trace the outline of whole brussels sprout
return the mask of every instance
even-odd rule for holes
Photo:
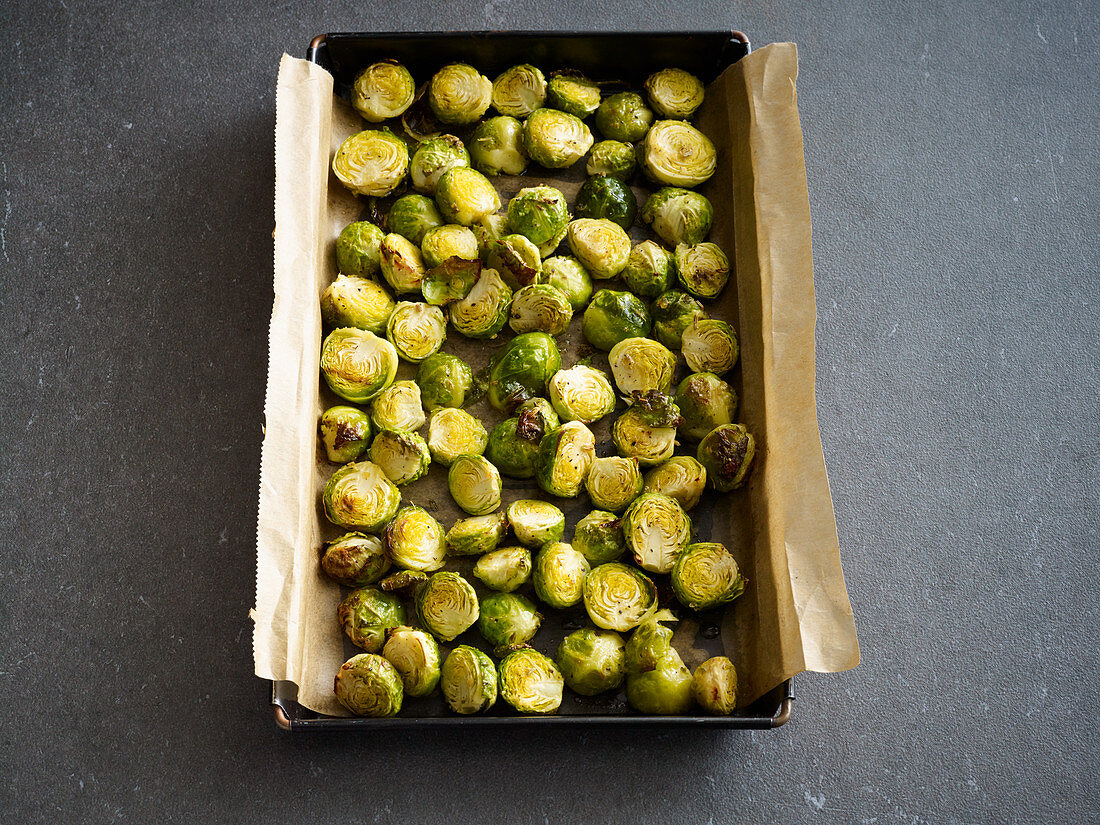
[[[609,279],[617,275],[625,268],[631,249],[630,238],[620,224],[604,218],[579,218],[569,223],[567,236],[570,248],[575,256],[584,266],[593,279]],[[611,178],[593,179],[594,180],[616,180]]]
[[[579,364],[571,368],[560,370],[550,379],[548,389],[551,402],[563,421],[580,421],[587,424],[597,421],[613,411],[616,401],[614,391],[605,373],[598,369]]]
[[[551,542],[544,545],[535,558],[533,578],[535,591],[538,598],[551,607],[562,608],[573,606],[582,600],[584,580],[591,568],[587,560],[567,543],[559,542]]]
[[[387,323],[386,337],[396,350],[399,356],[413,363],[418,363],[439,350],[446,339],[446,318],[439,308],[426,303],[402,301],[397,304]]]
[[[614,456],[594,459],[585,482],[586,490],[593,505],[605,511],[620,512],[643,491],[644,484],[637,459]]]
[[[390,568],[390,561],[384,551],[382,544],[376,537],[361,533],[347,533],[332,541],[325,543],[321,560],[321,567],[327,575],[339,584],[351,587],[362,587],[377,583]]]
[[[486,553],[478,559],[472,574],[490,589],[506,592],[512,592],[524,584],[530,577],[533,565],[530,551],[522,547],[506,547]]]
[[[665,186],[649,196],[641,212],[641,217],[668,246],[675,247],[681,244],[693,245],[703,242],[709,233],[713,222],[713,209],[709,200],[702,194],[686,189]]]
[[[481,274],[481,264],[478,259],[468,260],[452,257],[427,272],[422,284],[422,292],[427,303],[439,307],[465,298],[479,279]]]
[[[541,621],[541,617],[533,603],[523,596],[509,593],[498,592],[481,599],[478,628],[483,637],[498,651],[502,652],[512,647],[526,644],[538,631]]]
[[[565,195],[558,189],[548,186],[537,186],[522,189],[509,200],[507,207],[508,226],[515,232],[525,236],[535,244],[540,245],[549,241],[561,233],[568,226],[569,220],[568,204]]]
[[[715,173],[717,162],[717,153],[713,143],[702,133],[686,122],[674,120],[662,120],[654,124],[645,137],[642,150],[642,164],[644,172],[654,181],[671,186],[690,188],[705,182]]]
[[[656,615],[640,623],[634,631],[625,646],[626,669],[628,675],[642,673],[654,670],[659,662],[672,647],[673,631],[659,623]]]
[[[528,284],[514,293],[510,309],[509,326],[517,333],[539,331],[555,336],[562,334],[568,327],[573,314],[573,309],[565,293],[550,284]]]
[[[692,520],[674,499],[658,493],[642,493],[628,508],[623,519],[624,536],[637,564],[645,570],[656,573],[667,573],[671,571],[677,559],[691,541]]]
[[[452,63],[441,68],[430,80],[428,95],[429,106],[439,121],[445,124],[470,124],[479,120],[491,104],[493,87],[491,82],[470,65],[461,63]]]
[[[463,409],[445,407],[433,411],[429,420],[429,437],[428,442],[432,457],[439,464],[448,468],[459,455],[481,455],[486,447],[488,436],[481,422]]]
[[[500,696],[520,713],[539,714],[552,713],[560,707],[565,682],[553,661],[539,652],[529,648],[524,648],[509,654],[501,661],[499,668]]]
[[[412,104],[415,94],[415,84],[411,74],[403,65],[392,60],[386,60],[371,64],[356,75],[351,91],[352,104],[365,120],[375,124],[400,115]]]
[[[688,456],[674,456],[645,475],[644,491],[664,494],[676,500],[686,512],[697,505],[705,487],[707,474],[705,469],[695,458]]]
[[[466,147],[458,137],[446,134],[434,137],[419,144],[413,155],[410,166],[410,174],[414,189],[422,194],[434,195],[440,178],[448,171],[457,167],[469,167],[470,159]]]
[[[499,472],[494,465],[481,455],[460,455],[452,463],[448,472],[448,486],[452,497],[459,506],[468,513],[476,516],[488,514],[500,507],[502,483]]]
[[[603,289],[596,292],[583,316],[582,331],[585,338],[592,346],[604,351],[609,351],[622,340],[633,337],[644,337],[649,334],[651,327],[651,319],[645,304],[631,293]]]
[[[350,136],[343,141],[335,154],[332,164],[333,171],[342,184],[354,193],[371,197],[384,197],[394,191],[404,178],[409,168],[409,155],[405,142],[388,131],[366,130]]]
[[[591,279],[581,263],[573,256],[555,256],[542,261],[542,273],[549,284],[561,290],[568,300],[574,312],[584,308],[591,297],[593,289]]]
[[[558,647],[555,660],[567,686],[577,693],[586,696],[592,696],[619,688],[625,680],[625,663],[624,642],[618,634],[612,631],[584,628],[568,634]]]
[[[506,510],[507,518],[518,541],[525,546],[537,548],[551,542],[560,542],[564,535],[565,517],[562,511],[550,502],[533,499],[522,499],[510,503]]]
[[[695,671],[692,681],[693,698],[704,710],[713,715],[729,715],[735,710],[737,691],[737,674],[734,666],[728,657],[720,656],[705,660]]]
[[[426,443],[422,437],[414,432],[406,430],[387,430],[379,431],[370,448],[370,458],[394,485],[401,486],[418,480],[427,473],[431,459],[430,452]]]
[[[447,657],[441,670],[440,687],[449,708],[458,714],[469,715],[489,709],[496,701],[498,676],[495,665],[485,653],[471,646],[461,645],[453,649]]]
[[[425,509],[414,505],[407,505],[399,510],[386,527],[383,537],[384,547],[394,563],[409,570],[421,572],[431,572],[439,569],[444,565],[446,548],[443,527]]]
[[[704,542],[689,545],[678,558],[672,570],[671,579],[673,590],[677,598],[684,606],[694,610],[712,609],[732,601],[743,593],[745,582],[739,571],[737,563],[723,544]]]
[[[333,523],[346,529],[376,532],[386,525],[397,511],[400,504],[400,493],[378,466],[370,461],[347,464],[335,472],[325,485],[322,496],[326,517]]]
[[[348,406],[333,406],[324,411],[320,419],[319,434],[330,462],[343,464],[354,461],[361,455],[369,443],[371,432],[370,420],[366,414],[357,408]]]
[[[415,431],[424,425],[426,418],[422,405],[421,389],[415,381],[396,381],[388,388],[374,398],[371,404],[371,418],[376,428],[392,430]]]
[[[635,150],[631,144],[613,140],[604,140],[594,144],[588,155],[585,170],[588,176],[610,176],[625,181],[630,179],[636,170],[637,163]]]
[[[741,486],[749,471],[755,452],[755,439],[742,424],[728,424],[717,427],[701,440],[697,450],[697,459],[706,468],[708,484],[718,492],[727,492]]]
[[[632,707],[640,712],[649,714],[670,715],[687,713],[693,705],[692,684],[692,673],[688,671],[678,653],[670,648],[660,659],[653,670],[627,676],[627,700]]]
[[[599,565],[619,559],[626,551],[626,544],[622,529],[622,519],[612,512],[594,510],[581,519],[575,527],[572,543],[573,547],[579,552],[593,565]]]
[[[684,330],[682,338],[682,351],[689,368],[696,373],[710,373],[721,375],[733,368],[737,361],[739,353],[738,339],[732,327],[724,321],[713,319],[702,319],[694,322]]]
[[[382,651],[383,657],[392,664],[401,677],[405,695],[416,698],[428,696],[435,690],[440,678],[441,655],[439,647],[434,637],[422,630],[402,626],[390,630]]]
[[[651,74],[644,83],[649,102],[658,115],[669,118],[689,119],[703,102],[704,96],[704,86],[698,78],[686,71],[675,68],[667,68]]]
[[[397,294],[419,292],[426,270],[420,249],[410,241],[401,235],[391,233],[385,236],[380,246],[381,258],[381,268],[383,276]]]
[[[448,353],[435,353],[421,362],[417,375],[417,383],[420,388],[424,407],[430,411],[445,407],[461,408],[471,402],[474,379],[472,370],[467,363],[455,356]]]
[[[658,341],[671,349],[677,350],[682,347],[682,332],[696,320],[707,318],[701,302],[686,293],[671,289],[654,300],[650,308],[653,321],[653,333]]]
[[[633,224],[637,213],[637,201],[632,191],[623,181],[616,177],[602,175],[588,178],[578,191],[575,201],[574,208],[577,218],[598,219],[609,220],[628,231]]]
[[[656,586],[648,577],[630,566],[617,562],[610,562],[594,567],[585,580],[583,597],[586,610],[592,622],[602,629],[623,632],[634,628],[654,615],[658,607]]]
[[[416,600],[417,614],[421,624],[438,639],[445,642],[451,641],[475,624],[479,616],[479,603],[474,589],[459,573],[448,571],[434,573],[417,595]]]
[[[489,339],[497,336],[507,321],[513,295],[511,288],[503,281],[496,269],[482,269],[480,277],[466,297],[449,305],[449,315],[452,325],[459,332],[467,337],[475,339]]]
[[[518,234],[510,234],[491,244],[487,260],[488,266],[496,270],[511,290],[519,290],[524,286],[544,282],[545,278],[541,275],[541,261],[538,249],[528,238]]]
[[[483,121],[475,130],[469,144],[469,150],[474,167],[485,175],[494,176],[501,174],[520,175],[528,165],[528,157],[523,142],[523,125],[515,117],[499,116]]]
[[[408,194],[396,200],[391,207],[388,216],[388,225],[391,231],[404,237],[415,244],[420,245],[426,233],[430,230],[444,225],[444,221],[434,201],[425,195],[417,194]]]
[[[523,479],[534,477],[538,446],[541,437],[526,437],[519,425],[519,417],[512,417],[501,422],[490,432],[485,455],[501,473],[510,477]],[[533,435],[543,432],[541,428]]]
[[[495,550],[506,534],[508,523],[504,511],[500,511],[486,515],[457,520],[445,536],[448,555],[456,556],[479,555]]]
[[[536,464],[536,481],[543,490],[555,496],[573,498],[579,494],[595,456],[595,442],[593,433],[580,421],[570,421],[545,436],[540,443]]]
[[[445,224],[426,231],[421,242],[421,253],[425,267],[432,270],[453,258],[474,262],[479,260],[479,253],[476,235],[469,228],[452,224]]]
[[[394,300],[385,289],[374,281],[352,276],[340,275],[327,287],[321,298],[321,314],[326,324],[331,328],[352,327],[369,331],[376,334],[383,334],[388,320],[395,306]]]
[[[547,95],[547,84],[543,74],[537,67],[529,64],[521,64],[508,68],[493,81],[492,96],[492,104],[501,114],[517,118],[524,118],[543,106]]]
[[[647,133],[654,119],[653,113],[646,105],[641,95],[633,92],[622,92],[608,97],[600,104],[595,116],[595,126],[603,136],[611,140],[633,143],[641,140]]]
[[[738,397],[736,391],[714,373],[706,372],[696,372],[684,379],[678,386],[675,399],[684,420],[678,430],[681,435],[693,441],[700,440],[718,426],[733,423],[738,403]]]
[[[563,111],[582,119],[593,113],[600,104],[601,93],[598,86],[578,72],[572,70],[553,74],[547,85],[547,106]]]
[[[387,630],[405,624],[405,610],[398,598],[373,587],[365,587],[353,591],[339,604],[337,610],[338,620],[352,643],[370,653],[377,653],[382,649]]]
[[[392,664],[380,655],[364,653],[352,657],[342,665],[334,680],[334,692],[339,702],[354,715],[383,718],[397,715],[402,707],[403,690],[400,676]]]
[[[320,366],[327,384],[335,394],[353,403],[361,404],[369,401],[389,386],[395,377],[398,363],[397,352],[391,343],[367,331],[351,328],[339,328],[330,332],[323,342],[320,360]]]
[[[729,263],[727,257],[718,245],[710,242],[704,242],[691,246],[683,244],[676,247],[675,258],[678,277],[681,284],[690,293],[700,298],[711,299],[719,295],[729,279]]]
[[[673,256],[657,243],[646,239],[632,249],[626,265],[621,274],[626,285],[636,295],[647,298],[656,298],[667,291],[675,279],[675,265]]]
[[[489,369],[488,399],[493,407],[501,411],[507,411],[516,404],[543,393],[550,378],[561,366],[560,354],[553,338],[542,332],[531,332],[518,335],[496,352],[490,360]]]
[[[367,221],[357,221],[348,224],[341,232],[336,241],[336,257],[338,273],[345,275],[368,278],[376,274],[380,267],[380,245],[385,234],[379,227]]]
[[[501,202],[495,187],[480,171],[467,167],[455,167],[444,173],[439,179],[435,193],[436,202],[442,215],[449,221],[467,226],[478,222],[495,213],[501,208]]]
[[[524,124],[524,143],[530,158],[543,167],[552,169],[567,168],[583,157],[589,151],[594,141],[591,131],[583,121],[573,115],[551,108],[540,108],[528,116]]]
[[[675,355],[660,343],[651,339],[642,337],[634,337],[621,340],[609,352],[609,362],[616,385],[622,394],[631,395],[636,392],[647,393],[655,390],[666,395],[671,390],[676,364]]]
[[[676,427],[667,421],[678,421],[679,417],[656,423],[653,416],[636,404],[628,409],[616,419],[612,426],[612,439],[621,455],[637,459],[642,466],[653,466],[663,463],[672,457],[676,443]]]

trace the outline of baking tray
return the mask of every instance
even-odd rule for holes
[[[709,84],[727,67],[750,52],[750,42],[741,32],[602,33],[534,32],[392,33],[332,33],[318,36],[310,43],[306,57],[332,74],[336,95],[346,96],[357,70],[375,60],[389,57],[404,63],[420,81],[444,64],[456,61],[469,62],[491,77],[515,63],[532,62],[547,72],[562,68],[576,68],[598,81],[620,82],[624,88],[638,88],[651,72],[671,65],[687,69]],[[671,727],[678,726],[745,729],[773,729],[788,722],[795,696],[789,679],[729,718],[706,715],[654,716],[639,714],[628,707],[624,694],[583,697],[566,690],[559,713],[548,716],[521,715],[499,700],[487,715],[458,716],[450,712],[439,695],[416,701],[416,715],[381,719],[336,717],[315,713],[296,702],[297,688],[292,682],[278,681],[272,684],[272,704],[276,723],[285,730],[335,730],[480,725],[620,724]],[[689,615],[695,629],[690,645],[706,655],[721,655],[724,651],[718,630],[721,610]],[[547,636],[556,639],[588,623],[582,606],[549,613],[542,622]],[[699,541],[710,522],[709,510],[720,500],[708,493],[693,515]],[[583,498],[575,503],[558,501],[571,525],[589,509]],[[535,184],[521,176],[503,187],[504,178],[497,181],[504,200],[521,186]],[[481,645],[475,629],[454,642]],[[522,491],[529,483],[505,479],[505,490]],[[583,172],[564,170],[564,176],[583,180]],[[348,656],[361,652],[346,642]],[[464,573],[467,559],[457,564]],[[637,225],[632,236],[642,231]]]

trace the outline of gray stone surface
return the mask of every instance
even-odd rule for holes
[[[898,4],[857,0],[821,9],[785,0],[743,8],[727,3],[654,4],[426,3],[401,11],[350,3],[68,3],[8,3],[0,13],[0,192],[0,528],[5,550],[0,566],[0,818],[7,822],[674,822],[1002,823],[1095,821],[1098,799],[1096,719],[1100,340],[1097,244],[1098,20],[1092,4]],[[758,45],[787,38],[801,44],[800,98],[815,227],[820,422],[864,663],[850,674],[801,677],[793,722],[773,733],[522,730],[414,732],[391,736],[286,736],[271,724],[264,685],[251,676],[250,623],[260,428],[270,303],[273,97],[278,57],[326,30],[581,28],[743,28]]]

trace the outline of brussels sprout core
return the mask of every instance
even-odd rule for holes
[[[553,713],[560,706],[564,685],[563,677],[551,659],[532,649],[521,649],[510,654],[501,661],[499,675],[501,696],[520,713]]]
[[[349,639],[357,646],[371,653],[378,653],[382,648],[387,630],[405,624],[405,610],[398,598],[373,587],[365,587],[352,592],[338,605],[337,612],[338,619]]]
[[[700,298],[709,299],[717,297],[728,282],[729,274],[729,262],[722,249],[712,242],[704,242],[691,246],[684,244],[677,246],[675,253],[677,272],[680,282],[688,292]]]
[[[670,497],[654,493],[643,493],[628,507],[623,520],[624,536],[637,564],[644,569],[656,573],[667,573],[671,571],[678,557],[690,542],[692,526],[690,519],[677,502]]]
[[[404,301],[397,304],[387,324],[386,336],[401,357],[413,363],[418,363],[439,350],[446,339],[446,320],[440,308],[425,303]]]
[[[560,335],[566,330],[573,315],[573,309],[565,293],[550,284],[536,284],[525,286],[515,292],[510,309],[509,325],[517,333],[541,331],[553,336]]]
[[[365,653],[354,656],[342,665],[334,680],[334,692],[340,703],[355,715],[374,717],[391,717],[397,715],[402,706],[403,692],[401,677],[391,663],[379,655]]]
[[[653,423],[653,418],[643,409],[637,406],[633,406],[615,420],[612,426],[612,440],[622,455],[635,458],[644,466],[653,466],[662,463],[672,457],[676,443],[676,430],[674,426]]]
[[[745,582],[739,572],[736,562],[725,546],[719,543],[696,543],[688,546],[677,560],[671,575],[673,589],[678,600],[687,607],[697,610],[710,609],[732,601],[742,594]]]
[[[464,632],[478,620],[479,606],[476,594],[472,586],[458,573],[446,571],[434,574],[416,596],[417,614],[422,625],[441,641],[451,641]]]
[[[703,242],[710,231],[713,220],[713,208],[705,196],[687,189],[665,187],[652,194],[647,200],[640,216],[645,223],[650,224],[659,237],[671,248],[683,243],[691,245]]]
[[[339,328],[331,332],[324,340],[320,358],[320,366],[327,384],[334,393],[351,402],[361,404],[372,399],[392,383],[397,369],[397,352],[392,344],[370,332],[353,328]]]
[[[736,334],[731,326],[725,322],[715,319],[705,319],[696,321],[685,330],[682,339],[682,348],[685,359],[692,372],[720,375],[732,369],[738,359],[739,347]]]
[[[337,470],[326,483],[322,496],[327,518],[333,523],[351,530],[359,529],[369,532],[379,531],[396,513],[400,503],[400,493],[386,476],[380,467],[369,461],[365,461],[346,465]]]
[[[552,76],[547,85],[547,105],[580,118],[586,117],[597,109],[600,104],[601,93],[597,85],[581,75],[574,73],[563,73]]]
[[[366,130],[352,135],[343,141],[333,159],[332,168],[337,178],[351,191],[364,196],[383,197],[390,194],[401,182],[409,168],[409,156],[407,147],[403,141],[387,131]]]

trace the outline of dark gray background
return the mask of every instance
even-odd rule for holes
[[[517,0],[375,8],[356,3],[112,4],[68,2],[4,4],[0,66],[0,347],[0,520],[5,552],[0,567],[0,808],[5,822],[678,822],[1006,823],[1095,821],[1098,797],[1096,715],[1100,379],[1097,162],[1098,17],[1092,4],[846,2],[819,9],[800,2],[660,4],[539,3]],[[338,30],[576,28],[742,28],[758,46],[781,39],[800,43],[800,102],[813,213],[818,307],[818,411],[864,663],[850,674],[800,677],[793,722],[776,732],[491,731],[288,737],[272,725],[264,685],[250,674],[257,475],[271,294],[274,90],[280,53],[302,54],[313,34]]]

